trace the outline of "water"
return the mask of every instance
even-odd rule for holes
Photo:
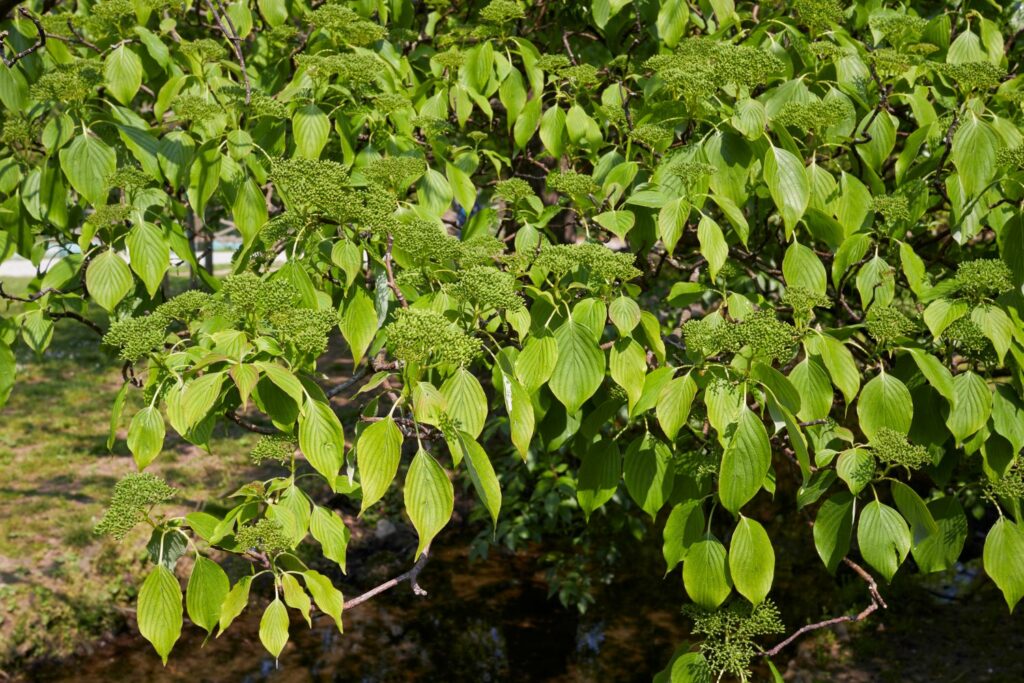
[[[641,587],[635,576],[603,588],[596,604],[584,616],[549,599],[535,555],[511,556],[493,554],[488,561],[469,563],[463,546],[439,549],[421,574],[420,583],[429,596],[416,598],[406,583],[346,612],[344,636],[322,618],[310,630],[300,618],[292,621],[291,638],[277,665],[262,649],[257,638],[259,613],[246,613],[221,637],[202,645],[201,631],[188,625],[165,669],[149,645],[136,636],[126,635],[92,653],[65,662],[36,669],[26,680],[89,683],[117,681],[261,682],[340,681],[380,682],[426,680],[463,681],[646,681],[668,661],[676,644],[686,637],[685,621],[678,611],[678,576],[661,583],[654,572]]]

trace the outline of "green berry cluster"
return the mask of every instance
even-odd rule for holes
[[[674,138],[674,130],[657,124],[642,124],[635,127],[630,134],[630,137],[637,142],[652,149],[669,142]]]
[[[422,158],[410,156],[389,156],[376,159],[369,163],[363,172],[366,178],[373,183],[387,188],[403,190],[425,173],[426,169],[426,163]]]
[[[985,358],[990,350],[989,341],[981,327],[967,315],[958,319],[948,326],[942,333],[943,340],[953,344],[961,354],[968,357],[979,359]]]
[[[513,275],[490,266],[474,266],[460,272],[458,280],[448,288],[453,295],[461,300],[481,306],[485,309],[491,308],[500,310],[519,311],[525,307],[523,301],[516,293],[516,281]]]
[[[468,334],[441,314],[434,311],[410,308],[398,310],[394,320],[385,329],[388,347],[392,355],[402,362],[423,365],[445,364],[455,366],[468,366],[480,355],[482,348],[480,341]]]
[[[103,343],[119,349],[119,357],[124,361],[135,362],[157,349],[162,349],[167,333],[168,320],[165,316],[155,313],[150,315],[128,318],[112,323],[109,329],[103,338]]]
[[[517,3],[512,0],[492,0],[489,4],[480,10],[478,14],[479,18],[483,21],[492,24],[503,24],[525,18],[525,10]]]
[[[424,220],[414,220],[409,222],[399,222],[395,224],[393,233],[395,246],[405,252],[414,260],[419,263],[436,262],[446,262],[455,259],[459,253],[459,240],[448,234],[444,228],[432,222]]]
[[[898,77],[914,66],[921,64],[923,60],[919,55],[887,47],[873,50],[868,56],[868,61],[882,78]]]
[[[572,171],[552,172],[547,177],[547,185],[550,189],[574,198],[581,198],[597,194],[600,188],[591,176]]]
[[[710,164],[701,161],[690,159],[682,159],[672,163],[668,169],[670,173],[680,179],[684,186],[688,188],[692,188],[705,180],[707,177],[716,173],[718,169]]]
[[[412,125],[419,129],[423,136],[428,140],[435,140],[443,137],[453,131],[453,125],[446,120],[435,116],[426,115],[422,115],[412,119]]]
[[[219,296],[228,303],[236,316],[253,320],[262,320],[271,313],[285,310],[291,307],[298,297],[298,293],[292,284],[283,278],[264,279],[253,273],[243,273],[228,276],[224,281]]]
[[[453,47],[445,51],[436,53],[432,59],[443,68],[452,71],[457,70],[465,64],[466,57],[464,53],[460,51],[457,48]]]
[[[252,463],[258,466],[268,461],[272,461],[283,464],[289,461],[297,448],[296,442],[286,434],[262,436],[253,448],[249,456]]]
[[[219,42],[210,38],[204,38],[192,41],[182,41],[180,48],[183,54],[193,59],[201,65],[217,62],[227,56],[227,52],[224,46]]]
[[[866,325],[868,333],[875,341],[883,345],[888,344],[914,331],[917,326],[905,314],[895,307],[891,306],[873,306],[867,314]]]
[[[388,93],[376,96],[373,100],[374,105],[374,110],[385,116],[391,113],[412,107],[411,101],[404,95],[396,93]]]
[[[749,88],[765,83],[783,68],[781,61],[769,52],[757,48],[717,41],[702,37],[684,39],[678,46],[674,54],[654,56],[646,62],[646,68],[653,71],[672,89],[683,94],[689,101],[702,101],[720,89],[730,85],[737,85]]]
[[[239,548],[245,550],[256,550],[261,551],[272,557],[284,551],[290,550],[293,544],[279,521],[263,518],[253,524],[242,525],[235,534],[235,540]]]
[[[305,308],[289,308],[270,312],[269,321],[276,331],[279,340],[289,345],[300,355],[317,357],[326,350],[328,333],[338,324],[338,313],[332,309],[313,310]]]
[[[872,30],[880,34],[891,44],[898,44],[919,39],[928,24],[927,20],[920,17],[905,14],[891,13],[875,14],[870,17],[868,23]]]
[[[797,335],[795,328],[789,324],[778,320],[771,310],[757,310],[741,321],[725,326],[721,330],[723,350],[738,352],[744,348],[749,348],[753,354],[754,358],[770,362],[775,361],[784,362],[790,360],[794,354]]]
[[[129,192],[133,192],[153,184],[153,179],[140,168],[136,166],[124,166],[119,168],[107,178],[107,185],[113,188],[119,188],[124,189]]]
[[[681,332],[687,351],[702,357],[710,356],[720,351],[723,345],[723,331],[725,326],[719,319],[717,323],[705,318],[687,320],[681,327]]]
[[[800,286],[795,286],[787,288],[781,300],[783,304],[790,306],[793,310],[794,317],[805,320],[811,316],[815,307],[829,308],[832,304],[831,299],[825,295]]]
[[[270,178],[277,188],[286,194],[291,208],[311,214],[336,216],[345,214],[350,206],[350,196],[346,190],[349,180],[348,174],[342,165],[333,161],[312,160],[298,157],[289,159],[275,158],[271,162]]]
[[[692,632],[706,637],[700,647],[711,671],[720,676],[727,674],[743,680],[750,680],[750,662],[761,652],[754,642],[758,637],[782,633],[785,629],[778,609],[772,601],[768,600],[753,606],[737,601],[717,610],[709,610],[693,605],[684,606],[684,613],[694,621]]]
[[[25,148],[30,146],[35,141],[38,130],[38,126],[30,119],[19,113],[13,113],[4,121],[2,131],[0,131],[0,142],[7,145]]]
[[[536,63],[537,68],[549,73],[559,73],[563,70],[571,66],[571,62],[565,55],[559,54],[545,54],[540,56]]]
[[[513,178],[500,181],[496,184],[495,191],[495,195],[501,199],[511,204],[514,204],[532,197],[536,196],[534,191],[527,181],[519,178]]]
[[[365,19],[349,8],[337,3],[325,3],[312,12],[309,19],[312,25],[330,32],[342,42],[352,46],[366,46],[385,38],[387,33],[384,27]]]
[[[964,262],[959,265],[955,277],[959,293],[972,302],[979,303],[985,299],[995,297],[1012,289],[1013,285],[1012,272],[1005,262],[999,259],[977,259]]]
[[[839,97],[817,100],[804,103],[791,102],[786,104],[774,118],[774,123],[798,129],[805,132],[817,132],[837,125],[854,115],[853,105],[847,100]]]
[[[1020,467],[1019,461],[997,479],[989,480],[987,488],[992,495],[1009,500],[1016,500],[1024,498],[1024,470]]]
[[[63,104],[73,104],[82,102],[93,95],[96,90],[103,82],[103,74],[102,65],[97,61],[80,59],[67,64],[57,65],[54,69],[46,71],[30,88],[30,95],[33,100],[59,102]]]
[[[1019,145],[1012,147],[1000,149],[997,153],[997,162],[1000,166],[1004,166],[1016,170],[1024,168],[1024,145]]]
[[[841,24],[844,20],[844,9],[839,0],[794,0],[791,5],[799,17],[800,21],[814,33],[820,33],[830,30],[834,24]]]
[[[590,88],[596,86],[600,81],[599,71],[593,65],[587,64],[574,65],[561,69],[558,73],[560,77],[568,81],[578,88]]]
[[[95,528],[97,533],[110,536],[119,541],[123,539],[135,526],[144,520],[153,506],[171,499],[175,494],[175,490],[162,479],[150,473],[134,473],[126,476],[115,485],[112,500],[102,519]]]
[[[544,247],[534,262],[537,267],[551,271],[559,278],[572,272],[583,271],[590,281],[598,285],[632,280],[641,274],[639,270],[633,266],[634,256],[629,253],[618,253],[600,244],[591,242],[571,245],[553,245]]]
[[[203,122],[223,113],[223,109],[217,102],[202,95],[190,94],[182,94],[173,99],[171,103],[171,108],[179,121]]]
[[[987,61],[979,61],[956,64],[936,64],[935,69],[963,91],[986,90],[998,86],[1006,75],[1005,70]]]
[[[897,195],[883,195],[872,197],[872,210],[877,213],[881,214],[886,224],[893,225],[900,221],[905,221],[910,219],[909,202],[907,196],[901,194]]]
[[[169,320],[175,320],[185,322],[189,322],[203,317],[203,310],[211,301],[211,295],[198,290],[189,290],[170,299],[156,308],[153,314],[163,316]]]
[[[903,433],[887,427],[881,427],[871,440],[871,447],[875,455],[880,461],[890,465],[900,466],[910,469],[917,469],[932,464],[932,458],[924,446],[911,444]]]
[[[114,204],[96,206],[86,219],[86,223],[97,229],[121,225],[128,219],[132,208],[124,204],[116,203]]]

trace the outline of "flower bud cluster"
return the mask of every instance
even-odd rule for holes
[[[328,335],[338,322],[338,313],[332,309],[313,310],[305,308],[289,308],[270,312],[269,320],[275,329],[279,340],[290,345],[301,355],[320,356],[326,349]]]
[[[120,188],[132,192],[148,186],[153,183],[153,179],[140,168],[136,166],[122,166],[114,173],[107,178],[107,185],[113,188]]]
[[[900,194],[884,195],[872,197],[872,210],[877,213],[881,214],[886,224],[893,225],[899,221],[910,220],[909,202],[907,196]]]
[[[447,364],[455,366],[468,366],[481,352],[481,342],[468,334],[441,314],[434,311],[410,308],[397,311],[395,318],[385,329],[388,347],[392,355],[400,361],[422,365],[437,364]]]
[[[243,550],[260,550],[270,556],[274,556],[291,548],[292,542],[279,521],[263,518],[253,524],[247,524],[240,527],[235,534],[235,539],[239,548]]]
[[[219,42],[210,38],[203,38],[192,41],[183,41],[180,46],[182,53],[198,62],[201,65],[216,62],[227,57],[227,52],[224,46]]]
[[[980,61],[957,64],[938,64],[934,66],[937,72],[947,77],[949,81],[963,91],[986,90],[998,86],[1006,75],[1005,70],[987,61]]]
[[[970,316],[964,316],[955,321],[946,328],[941,335],[944,340],[955,345],[958,351],[962,354],[969,357],[979,359],[983,358],[990,349],[989,342],[981,327],[972,320]]]
[[[370,181],[381,186],[394,189],[403,189],[423,175],[426,170],[426,163],[422,158],[410,156],[389,156],[375,159],[367,165],[363,172],[364,176]]]
[[[499,181],[495,188],[495,195],[501,199],[511,204],[515,204],[523,200],[536,196],[534,191],[527,181],[520,178],[513,178],[505,180]]]
[[[820,33],[830,30],[834,24],[842,24],[844,20],[844,8],[840,0],[793,0],[791,7],[797,14],[801,22],[815,33]]]
[[[785,304],[793,308],[794,316],[803,319],[809,318],[813,312],[813,308],[826,308],[832,305],[831,299],[825,295],[816,292],[804,287],[795,286],[787,288],[781,300]]]
[[[998,497],[1010,500],[1016,500],[1024,498],[1024,471],[1017,465],[1015,465],[997,479],[988,481],[988,490],[994,495]]]
[[[167,332],[168,318],[157,313],[148,315],[130,318],[112,323],[104,338],[102,343],[119,348],[119,357],[124,361],[135,362],[157,349],[163,348]]]
[[[898,44],[919,39],[927,25],[928,21],[920,17],[905,14],[887,13],[885,14],[876,14],[871,16],[868,23],[872,30],[880,34],[891,44]]]
[[[171,108],[179,121],[190,121],[201,122],[224,113],[222,107],[216,102],[201,95],[189,94],[183,94],[174,98],[171,103]]]
[[[387,36],[386,30],[380,25],[365,19],[351,9],[340,4],[332,3],[325,3],[312,12],[309,19],[310,23],[333,34],[342,42],[352,46],[365,46],[383,39]]]
[[[412,107],[411,101],[404,95],[396,93],[388,93],[376,96],[373,100],[373,109],[383,115],[387,115],[394,112]]]
[[[273,183],[286,194],[291,207],[310,213],[325,215],[337,215],[345,213],[350,206],[349,196],[346,191],[349,179],[348,174],[342,165],[334,161],[320,160],[312,160],[299,157],[288,159],[276,158],[271,161],[270,178]]]
[[[839,97],[800,103],[791,102],[786,104],[774,119],[775,123],[796,128],[805,132],[817,132],[837,125],[854,115],[853,105],[847,100]]]
[[[480,20],[492,24],[503,24],[525,18],[525,11],[518,3],[511,0],[492,0],[489,4],[480,10],[478,14]]]
[[[599,187],[591,176],[572,171],[552,172],[547,177],[547,185],[550,189],[574,198],[580,198],[599,193]]]
[[[524,308],[523,300],[516,294],[515,279],[513,275],[493,267],[485,266],[475,266],[460,272],[458,280],[448,288],[452,295],[463,301],[471,302],[484,308],[492,308],[500,310],[519,311]]]
[[[642,124],[635,127],[630,134],[631,138],[641,144],[653,149],[660,145],[671,141],[674,137],[674,130],[657,124]]]
[[[924,446],[911,444],[903,433],[886,427],[881,427],[871,441],[871,448],[878,460],[891,465],[901,466],[910,469],[917,469],[932,464],[932,458]]]
[[[972,302],[978,303],[987,298],[993,298],[1012,289],[1013,285],[1012,272],[1005,262],[999,259],[978,259],[970,261],[962,262],[958,267],[955,277],[959,293]]]
[[[642,273],[633,266],[634,256],[628,253],[618,253],[598,243],[584,243],[571,245],[553,245],[544,247],[534,262],[537,267],[553,272],[559,278],[571,272],[582,270],[598,285],[617,281],[626,282],[637,277]]]
[[[793,326],[777,319],[773,311],[767,310],[757,310],[738,322],[721,327],[722,349],[733,352],[737,352],[746,347],[752,351],[754,358],[769,362],[774,361],[784,362],[791,359],[795,351],[797,332]]]
[[[275,312],[283,311],[292,307],[298,297],[298,292],[290,282],[280,277],[265,280],[253,273],[248,272],[228,276],[223,282],[220,292],[221,299],[226,301],[237,316],[260,320]]]
[[[119,541],[123,539],[136,525],[143,521],[151,508],[155,505],[171,499],[175,494],[175,490],[159,477],[149,473],[134,473],[126,476],[114,486],[113,500],[95,529],[97,533],[110,536]]]
[[[268,461],[272,461],[283,464],[289,461],[297,448],[296,442],[289,436],[283,434],[262,436],[253,448],[249,456],[252,463],[258,466]]]
[[[68,104],[80,103],[92,96],[103,81],[103,73],[102,66],[98,61],[79,59],[68,64],[58,65],[42,74],[29,90],[32,99],[42,101],[53,101]]]
[[[684,613],[694,621],[692,632],[706,636],[700,648],[710,671],[720,674],[727,673],[732,676],[744,680],[750,679],[750,662],[761,653],[754,640],[761,636],[783,633],[785,629],[778,609],[772,601],[767,600],[754,606],[737,600],[722,609],[710,610],[693,605],[684,606]]]
[[[868,333],[875,341],[881,344],[888,344],[914,331],[917,325],[894,306],[876,306],[871,307],[867,315],[866,325]]]
[[[704,181],[707,177],[716,173],[718,169],[712,165],[704,162],[692,160],[679,160],[672,163],[669,170],[672,174],[680,179],[684,186],[691,188]]]
[[[683,93],[688,100],[697,101],[707,98],[717,90],[733,84],[750,88],[765,83],[783,67],[781,61],[769,52],[756,48],[701,38],[687,38],[678,45],[674,54],[660,55],[650,58],[646,63],[646,68],[654,71],[671,89]]]

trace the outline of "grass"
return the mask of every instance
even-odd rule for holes
[[[103,513],[115,482],[136,468],[124,441],[128,421],[142,403],[138,391],[130,391],[112,452],[106,446],[113,400],[122,383],[119,362],[99,346],[95,333],[74,320],[57,320],[52,343],[40,358],[20,342],[16,344],[17,382],[7,405],[0,412],[0,672],[37,658],[66,655],[80,645],[119,628],[136,589],[144,556],[145,530],[140,528],[120,545],[96,535],[92,529]],[[195,509],[203,498],[222,496],[247,475],[247,454],[255,438],[250,434],[220,426],[213,439],[209,453],[183,441],[170,431],[161,456],[148,468],[181,491],[174,504],[180,513]],[[6,280],[4,284],[9,293],[23,292],[28,281]],[[0,304],[0,314],[18,313],[20,304]]]

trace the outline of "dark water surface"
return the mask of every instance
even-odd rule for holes
[[[278,664],[264,652],[257,637],[260,609],[243,614],[222,637],[202,645],[201,631],[188,624],[165,669],[149,645],[139,637],[126,635],[89,655],[35,669],[26,680],[90,683],[121,681],[257,682],[344,681],[378,682],[423,680],[464,681],[647,681],[667,663],[676,645],[686,637],[685,619],[679,614],[681,586],[677,576],[660,581],[658,572],[622,591],[622,586],[605,586],[596,605],[582,615],[550,598],[535,556],[517,557],[495,553],[486,561],[469,563],[465,547],[439,548],[419,578],[428,596],[416,598],[406,583],[344,613],[345,635],[339,635],[329,619],[315,620],[311,630],[301,619],[292,621],[291,639]]]

